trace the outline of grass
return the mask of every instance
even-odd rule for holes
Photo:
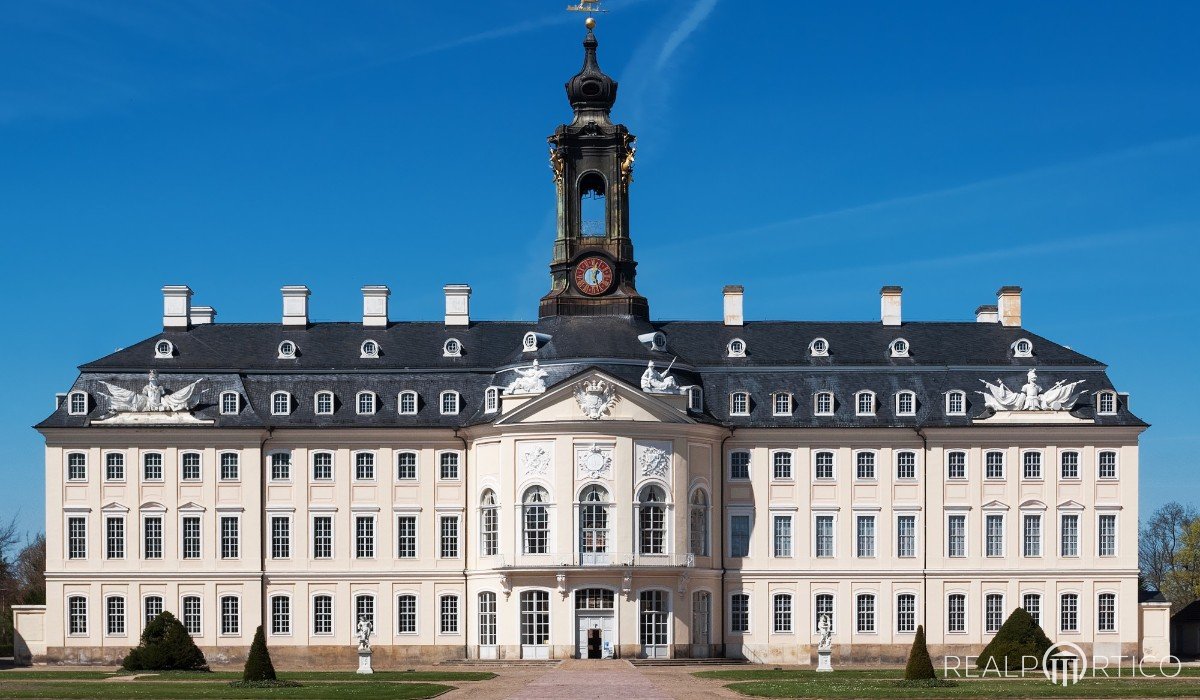
[[[452,686],[428,683],[363,682],[353,683],[320,683],[291,688],[232,688],[227,682],[191,682],[133,683],[118,681],[96,682],[64,681],[22,681],[6,681],[1,692],[5,698],[31,698],[96,699],[159,698],[165,699],[186,698],[356,698],[368,700],[416,700],[435,697],[451,690]]]
[[[958,684],[953,687],[906,687],[899,684],[903,670],[860,671],[848,670],[819,674],[810,670],[757,670],[707,671],[694,674],[699,677],[732,682],[725,686],[745,696],[781,698],[976,698],[1123,698],[1200,696],[1200,679],[1191,673],[1178,679],[1162,678],[1087,678],[1069,687],[1055,686],[1040,676],[1029,679],[970,679],[949,677]]]
[[[277,671],[278,679],[307,682],[474,682],[488,680],[496,677],[495,673],[485,672],[409,671],[378,671],[370,675],[360,675],[352,671],[336,672],[292,671]],[[142,675],[136,679],[139,682],[170,682],[174,681],[237,680],[241,679],[242,673],[233,671],[201,672],[179,671],[167,671],[163,672],[137,672],[141,674],[154,673],[154,676]]]

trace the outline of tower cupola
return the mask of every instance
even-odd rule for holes
[[[595,22],[590,22],[583,45],[585,51],[583,68],[567,82],[565,86],[569,101],[576,114],[576,120],[588,118],[596,119],[602,117],[607,121],[608,114],[615,103],[618,83],[600,69],[597,57],[598,42],[592,30]]]

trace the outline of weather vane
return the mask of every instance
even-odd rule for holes
[[[595,13],[605,13],[608,11],[601,7],[601,0],[581,0],[577,5],[569,5],[566,9],[573,12],[580,12],[592,14]],[[586,23],[589,29],[595,26],[595,21],[592,17],[588,17]]]

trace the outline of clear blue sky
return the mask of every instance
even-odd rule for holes
[[[1024,286],[1026,326],[1110,364],[1113,380],[1153,428],[1143,436],[1142,512],[1175,497],[1200,504],[1196,478],[1198,376],[1200,169],[1200,2],[819,3],[613,0],[598,29],[601,65],[621,83],[615,115],[640,136],[632,219],[641,289],[658,319],[719,318],[721,285],[743,283],[749,318],[876,320],[880,285],[904,285],[908,319],[966,319],[1004,283]],[[554,197],[544,138],[570,114],[561,85],[581,64],[582,17],[562,11],[567,0],[451,2],[9,2],[0,14],[0,311],[5,400],[0,402],[1,517],[17,511],[30,531],[42,524],[42,439],[31,429],[74,378],[77,366],[159,330],[162,284],[186,283],[227,322],[279,319],[281,284],[308,284],[317,320],[358,319],[362,283],[390,284],[394,318],[436,319],[444,282],[470,282],[476,318],[530,320],[547,285]]]

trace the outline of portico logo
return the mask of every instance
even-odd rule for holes
[[[1079,646],[1069,642],[1059,642],[1048,648],[1042,658],[1042,668],[1046,678],[1056,685],[1066,687],[1078,682],[1085,674],[1088,666],[1087,657]]]

